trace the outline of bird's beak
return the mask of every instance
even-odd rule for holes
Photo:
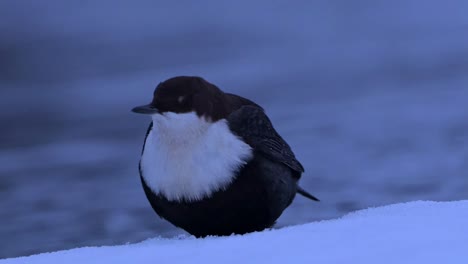
[[[156,114],[160,113],[159,110],[153,105],[150,104],[146,105],[138,106],[132,109],[132,112],[142,114]]]

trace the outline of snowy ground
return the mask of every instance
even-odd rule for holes
[[[413,263],[435,264],[446,263],[468,263],[468,226],[465,221],[468,217],[468,201],[458,201],[456,202],[413,202],[363,210],[349,214],[339,219],[317,222],[275,230],[255,233],[242,236],[218,237],[199,239],[189,237],[170,239],[151,239],[137,244],[117,246],[89,247],[12,259],[0,260],[1,264],[29,263],[33,264],[68,263],[224,263],[359,263]]]

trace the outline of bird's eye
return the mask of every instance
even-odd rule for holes
[[[183,102],[185,98],[184,96],[179,96],[177,100],[179,104],[180,103],[184,103]]]

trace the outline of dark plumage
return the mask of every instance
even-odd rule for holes
[[[165,113],[176,113],[180,114],[194,112],[200,119],[212,124],[225,121],[228,127],[227,132],[234,134],[238,144],[247,144],[251,149],[251,155],[242,162],[232,173],[232,177],[228,175],[229,183],[214,185],[211,192],[199,199],[193,199],[188,196],[178,199],[166,197],[163,191],[178,190],[177,184],[165,189],[152,183],[154,177],[166,177],[166,175],[152,174],[152,158],[145,159],[145,164],[140,163],[140,175],[145,193],[152,207],[159,216],[195,236],[242,234],[255,231],[259,231],[272,226],[285,209],[291,204],[297,192],[310,199],[319,200],[298,186],[298,182],[304,170],[289,146],[275,130],[261,107],[249,100],[239,96],[223,92],[214,85],[198,77],[176,77],[159,84],[155,91],[153,101],[149,105],[134,108],[133,112],[152,114],[155,121],[159,120],[157,115],[165,115]],[[158,137],[159,130],[153,133],[153,121],[149,126],[145,139],[145,145],[149,136]],[[172,163],[165,171],[171,172],[176,163]],[[209,164],[200,164],[201,167],[209,167]],[[188,175],[187,180],[197,181]],[[186,185],[180,181],[180,189]],[[209,180],[210,175],[201,175]],[[144,144],[142,156],[146,154]],[[163,178],[170,182],[171,177]],[[186,175],[175,175],[182,178]],[[215,153],[213,157],[223,153]]]

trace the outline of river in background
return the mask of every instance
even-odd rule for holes
[[[130,112],[131,107],[149,102],[155,85],[175,75],[199,75],[227,91],[245,96],[264,106],[276,128],[290,144],[305,168],[302,185],[323,201],[315,204],[299,196],[278,221],[278,227],[339,217],[351,211],[369,207],[416,200],[448,201],[468,198],[468,18],[468,2],[464,1],[329,1],[206,1],[202,2],[174,1],[160,4],[156,1],[60,1],[6,0],[0,2],[0,256],[4,258],[83,246],[111,245],[135,242],[155,237],[173,237],[184,233],[156,217],[146,200],[139,181],[137,163],[149,119]]]

